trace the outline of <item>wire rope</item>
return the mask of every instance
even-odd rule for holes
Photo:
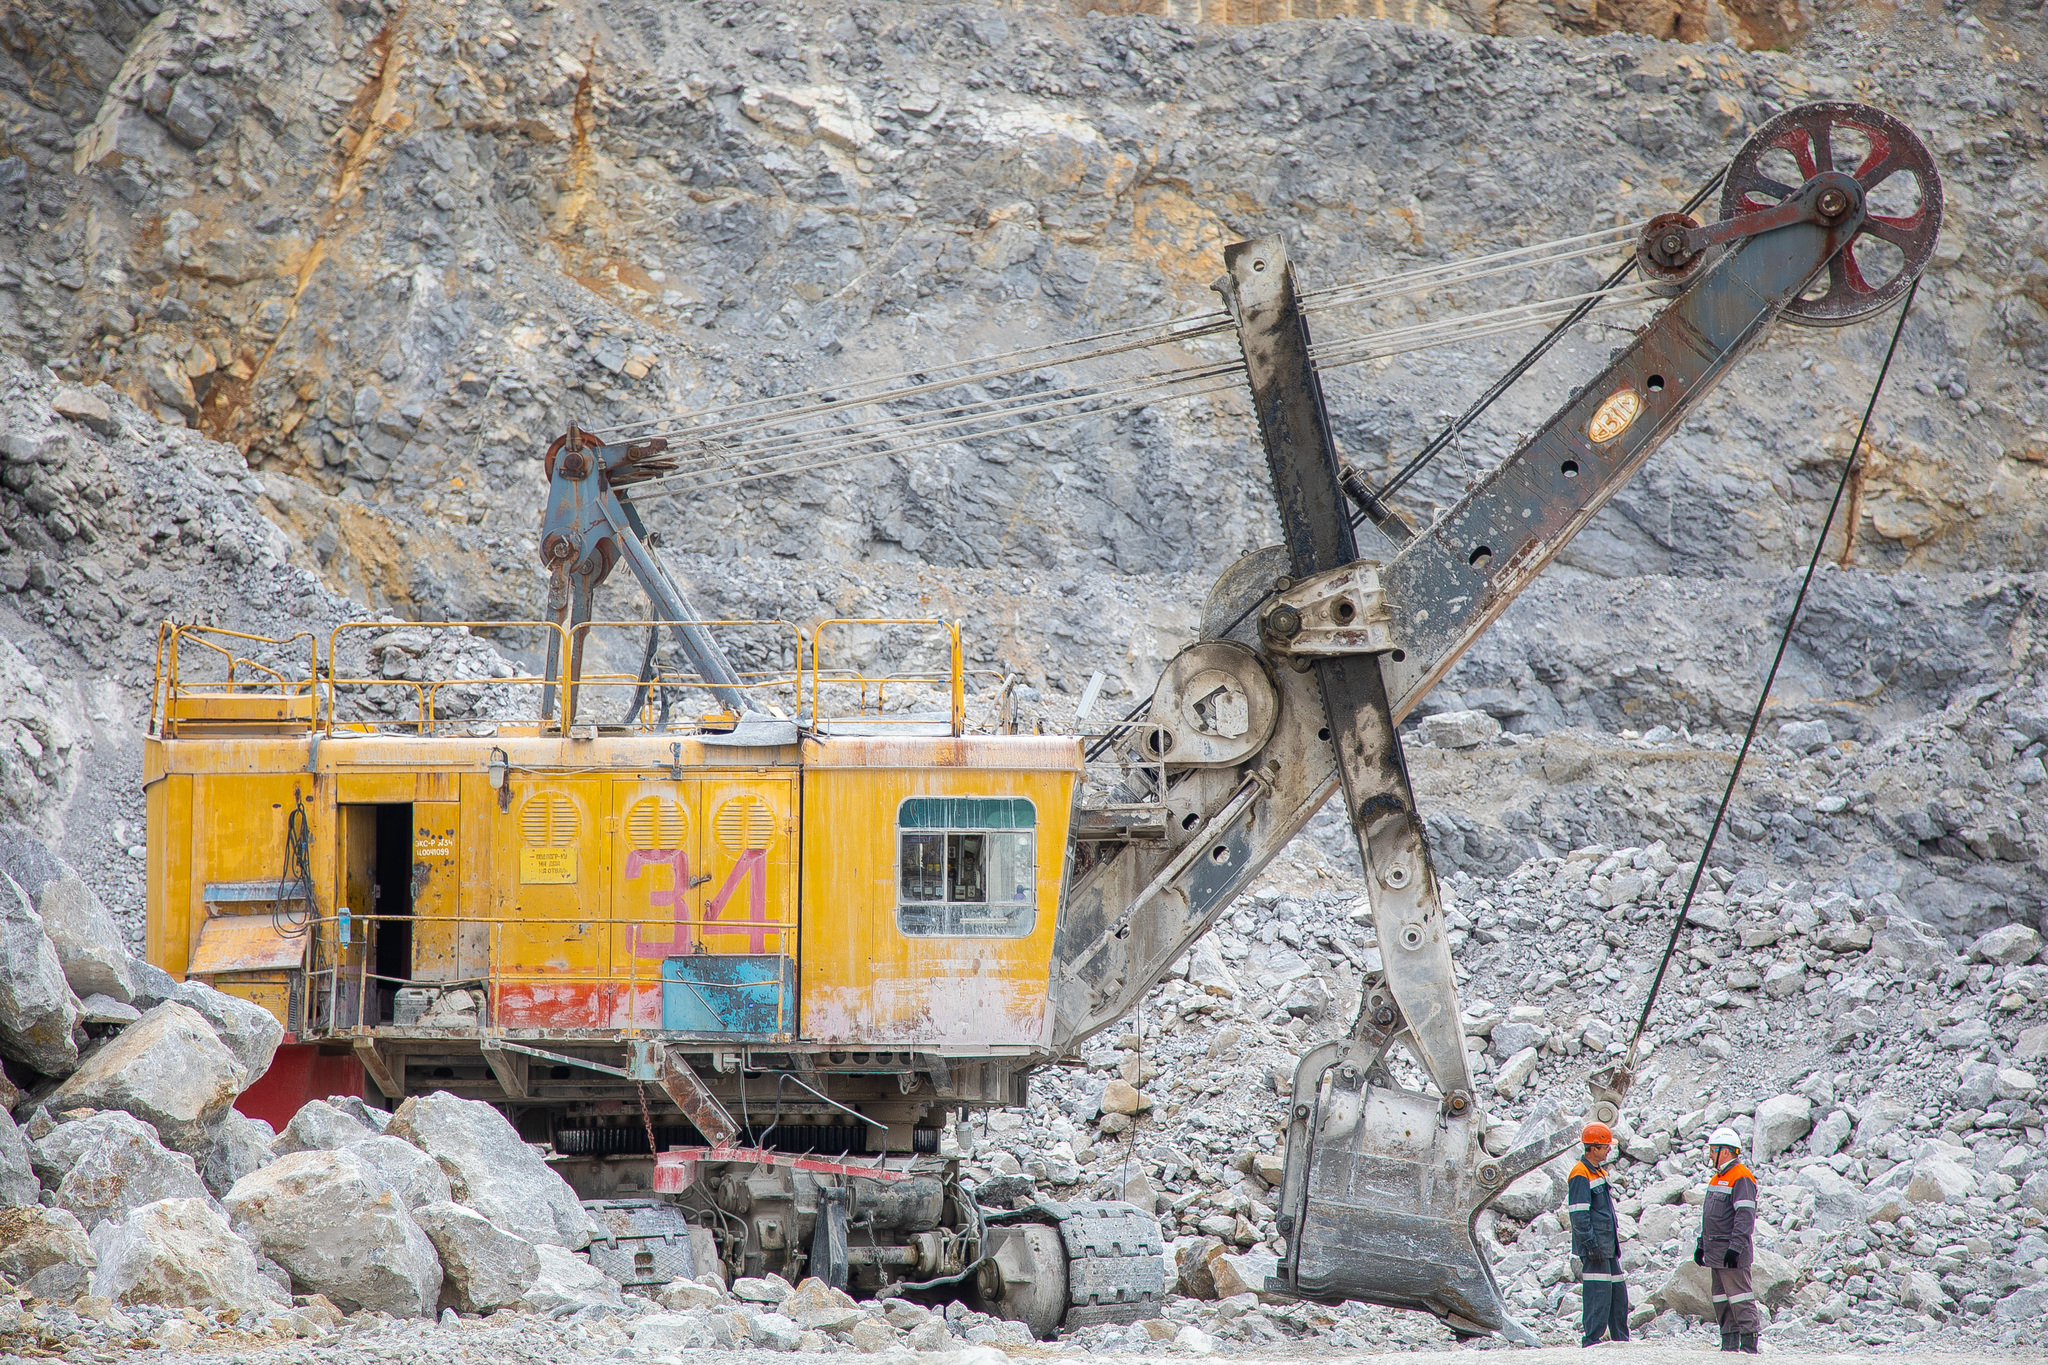
[[[1718,836],[1721,831],[1774,684],[1814,578],[1823,551],[1851,478],[1860,464],[1865,436],[1913,305],[1919,281],[1917,276],[1907,293],[1852,445],[1799,587],[1780,634],[1771,664],[1760,689],[1741,743],[1662,956],[1638,1018],[1621,1070],[1625,1073],[1633,1070],[1643,1037]]]
[[[1373,502],[1384,506],[1386,499],[1435,458],[1540,360],[1570,328],[1576,325],[1597,306],[1594,299],[1588,299],[1559,322],[1455,419],[1373,495]],[[1706,201],[1726,178],[1726,165],[1697,190],[1679,212],[1690,214]],[[1633,253],[1593,292],[1597,296],[1617,287],[1637,266]],[[1353,517],[1354,528],[1362,524],[1367,514],[1362,510]]]
[[[659,419],[602,428],[599,435],[618,438],[634,433],[692,439],[759,426],[775,425],[1035,370],[1105,358],[1155,346],[1177,344],[1228,331],[1233,324],[1227,313],[1191,314],[1162,324],[1149,323],[942,366],[927,366],[879,377],[853,385],[821,386],[793,394],[769,396],[738,404],[717,421],[664,428]],[[1307,292],[1303,299],[1336,304],[1431,290],[1518,270],[1531,269],[1609,250],[1636,227],[1623,226],[1447,264],[1425,267],[1382,278]],[[808,406],[742,416],[735,414],[806,399],[820,400]],[[905,378],[920,381],[909,386],[889,388]]]
[[[1203,383],[1242,372],[1242,359],[1216,362],[1171,373],[1096,383],[1018,396],[1012,400],[982,400],[904,415],[869,419],[846,426],[785,437],[779,448],[768,442],[694,455],[685,466],[636,485],[636,498],[666,497],[808,472],[990,436],[1005,436],[1076,418],[1108,416],[1173,398],[1197,397],[1232,390],[1236,385]],[[1470,342],[1539,325],[1567,309],[1582,317],[1593,308],[1639,301],[1648,289],[1640,286],[1624,294],[1582,295],[1543,300],[1335,341],[1314,349],[1319,368],[1333,369],[1399,354]],[[788,464],[823,450],[843,450],[850,443],[881,444],[881,448],[853,451],[820,460]],[[923,439],[887,441],[889,430]],[[704,477],[721,469],[733,471],[718,479]],[[1031,415],[1030,421],[1006,420]]]

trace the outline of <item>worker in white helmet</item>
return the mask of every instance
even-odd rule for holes
[[[1761,1314],[1753,1286],[1754,1231],[1758,1192],[1755,1177],[1739,1160],[1742,1142],[1734,1127],[1722,1124],[1708,1138],[1709,1156],[1714,1172],[1705,1189],[1702,1205],[1702,1231],[1695,1250],[1694,1262],[1710,1270],[1712,1299],[1721,1335],[1721,1351],[1759,1353]]]

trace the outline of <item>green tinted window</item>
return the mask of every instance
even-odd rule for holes
[[[898,922],[903,933],[919,936],[1017,937],[1029,934],[1036,920],[1035,808],[1027,798],[910,798],[899,807]]]

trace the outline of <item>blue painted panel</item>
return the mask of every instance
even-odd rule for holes
[[[770,1037],[795,1033],[795,965],[793,959],[780,955],[699,954],[665,959],[662,966],[664,1031]]]

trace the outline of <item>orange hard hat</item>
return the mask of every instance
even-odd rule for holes
[[[1611,1145],[1613,1141],[1613,1133],[1606,1124],[1596,1121],[1587,1123],[1581,1133],[1582,1142],[1589,1145]]]

